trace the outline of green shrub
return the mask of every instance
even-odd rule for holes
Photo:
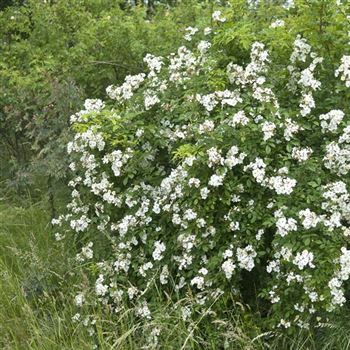
[[[70,117],[76,135],[67,148],[73,160],[70,166],[76,177],[69,183],[73,187],[69,213],[54,220],[68,236],[72,230],[86,244],[77,258],[78,262],[88,263],[94,282],[91,294],[85,286],[76,297],[78,306],[99,301],[118,312],[118,305],[125,299],[136,306],[137,316],[152,319],[152,300],[156,290],[179,297],[191,295],[191,303],[183,307],[184,321],[196,309],[204,310],[221,298],[228,309],[232,300],[254,303],[258,298],[261,310],[268,310],[270,326],[285,328],[323,326],[329,316],[337,312],[346,302],[345,289],[350,273],[350,253],[348,249],[350,210],[349,180],[350,158],[349,90],[350,78],[350,60],[343,49],[348,41],[347,6],[332,1],[312,2],[296,1],[296,6],[289,9],[277,4],[267,8],[232,1],[232,16],[242,15],[243,20],[236,23],[219,12],[213,12],[213,28],[187,28],[183,46],[166,58],[146,55],[147,72],[127,76],[123,85],[106,87],[110,101],[85,100],[85,109]]]

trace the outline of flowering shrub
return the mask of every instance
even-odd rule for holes
[[[336,71],[329,70],[333,65],[315,51],[304,37],[296,36],[287,61],[274,62],[264,42],[253,42],[248,60],[226,62],[219,44],[215,44],[217,30],[186,28],[184,40],[187,44],[168,57],[145,56],[147,72],[127,77],[121,86],[109,86],[106,90],[110,101],[86,100],[85,109],[70,117],[76,138],[68,144],[68,152],[72,158],[70,167],[75,176],[71,182],[72,196],[67,213],[53,221],[67,233],[73,231],[86,244],[76,258],[79,263],[89,263],[96,275],[91,295],[87,289],[81,290],[76,299],[78,305],[97,300],[118,312],[120,301],[126,299],[135,306],[138,316],[152,319],[152,311],[148,304],[156,290],[177,295],[194,295],[192,304],[182,309],[186,315],[194,307],[203,307],[219,297],[233,296],[240,301],[245,292],[240,281],[244,279],[259,287],[258,294],[270,302],[272,324],[279,327],[321,325],[327,315],[345,304],[344,284],[350,277],[349,223],[350,219],[350,132],[349,107],[339,102],[349,96],[348,57],[344,56],[336,65]],[[325,98],[322,78],[334,87],[334,98]],[[227,23],[222,13],[214,12],[213,19],[218,27]],[[275,30],[287,25],[279,21],[268,29]]]

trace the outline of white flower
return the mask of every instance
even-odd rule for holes
[[[139,271],[139,272],[141,276],[146,277],[147,275],[147,271],[153,268],[153,264],[152,262],[148,262],[140,266]],[[156,257],[158,257],[157,255]]]
[[[190,178],[188,182],[188,184],[191,188],[192,187],[198,188],[200,185],[200,180],[197,178]]]
[[[223,183],[224,175],[219,175],[213,174],[215,175],[212,175],[210,179],[208,184],[213,187],[218,187],[222,185],[223,185]]]
[[[227,19],[221,16],[222,15],[221,11],[217,10],[218,11],[214,11],[212,15],[212,19],[215,21],[221,22],[225,22],[226,20]]]
[[[305,62],[307,57],[311,51],[311,46],[307,43],[306,39],[302,38],[301,38],[299,34],[294,42],[294,50],[290,58],[291,62],[294,63],[298,60],[302,62]]]
[[[297,182],[295,179],[293,179],[286,177],[279,176],[275,176],[270,178],[269,179],[268,186],[276,191],[277,194],[284,194],[288,195],[292,193],[295,186],[296,186]]]
[[[127,149],[124,153],[120,150],[115,150],[110,153],[111,154],[106,154],[103,159],[103,163],[106,164],[111,163],[111,168],[115,176],[118,177],[121,175],[121,170],[122,168],[132,156],[132,151],[131,149]]]
[[[335,76],[337,77],[340,76],[341,80],[345,82],[346,87],[350,87],[350,56],[346,55],[344,55],[341,60],[341,64],[335,72]]]
[[[79,219],[71,220],[70,223],[71,228],[77,232],[85,231],[88,227],[91,221],[86,215],[82,215]]]
[[[297,231],[297,221],[292,218],[287,218],[283,216],[278,219],[276,223],[277,229],[277,234],[283,237],[287,235],[288,233],[293,231]]]
[[[232,259],[228,259],[223,263],[221,267],[224,272],[227,279],[231,279],[231,278],[236,267],[237,266],[233,263]]]
[[[217,106],[219,102],[215,94],[211,94],[205,95],[196,94],[196,100],[203,106],[204,106],[207,111],[210,112]]]
[[[288,11],[289,9],[294,7],[294,0],[286,0],[283,5],[283,7],[287,9]]]
[[[135,311],[136,311],[136,315],[147,319],[151,319],[151,314],[150,310],[146,301],[144,301],[141,305],[137,307]]]
[[[200,191],[201,198],[203,199],[207,199],[208,195],[210,192],[210,191],[207,187],[203,187]]]
[[[127,291],[129,299],[132,300],[138,292],[137,288],[132,286],[133,287],[129,287]]]
[[[320,88],[321,84],[321,82],[315,79],[313,75],[313,70],[309,68],[305,68],[301,73],[301,76],[298,82],[298,83],[304,87],[309,87],[313,90],[316,90]]]
[[[237,248],[237,254],[236,252],[237,259],[239,263],[240,268],[246,269],[246,270],[250,271],[254,268],[255,264],[254,263],[254,259],[257,255],[257,254],[251,245],[249,245],[244,248]]]
[[[148,91],[148,92],[145,93],[144,103],[145,105],[145,109],[148,110],[156,104],[160,102],[160,101],[159,97],[152,93]]]
[[[315,266],[313,263],[314,256],[312,252],[309,252],[308,250],[304,250],[300,253],[301,252],[298,252],[293,261],[294,264],[297,265],[300,270],[302,270],[307,266],[309,266],[311,268],[315,268]]]
[[[341,176],[347,175],[350,170],[350,125],[344,129],[344,133],[340,137],[338,142],[333,142],[329,143],[326,147],[326,153],[323,159],[325,167],[336,173]]]
[[[206,226],[206,222],[205,219],[201,218],[199,219],[197,219],[197,227],[202,228]]]
[[[164,285],[168,283],[169,273],[168,266],[166,265],[164,265],[162,269],[161,273],[159,277],[160,278],[160,282],[163,286]]]
[[[295,134],[300,130],[302,130],[302,128],[295,122],[291,119],[289,118],[287,118],[284,125],[284,136],[287,141],[290,141],[292,138],[294,134]]]
[[[81,294],[77,294],[75,297],[75,302],[76,306],[81,307],[83,304],[85,300],[85,299],[84,295],[80,293]]]
[[[103,101],[99,99],[86,99],[84,103],[84,106],[87,111],[92,111],[97,112],[103,109],[105,105]]]
[[[244,171],[251,170],[252,170],[252,174],[254,178],[258,183],[265,184],[265,171],[266,165],[262,159],[260,158],[256,158],[254,162],[249,163],[248,165],[244,167]]]
[[[264,122],[262,125],[262,130],[264,134],[264,138],[263,136],[264,141],[266,141],[271,138],[274,134],[276,127],[276,125],[272,122]]]
[[[223,257],[224,259],[229,258],[233,256],[233,252],[232,249],[228,249],[224,251]]]
[[[152,73],[159,73],[161,70],[163,64],[163,58],[154,56],[152,54],[148,54],[144,57],[143,61],[147,64],[149,69],[151,72]]]
[[[337,129],[344,117],[344,113],[340,110],[332,110],[326,114],[324,114],[320,115],[319,119],[321,120],[321,127],[323,132],[324,132],[328,131],[333,132],[337,131]]]
[[[312,302],[316,302],[318,300],[318,296],[317,292],[311,292],[309,293],[309,297],[311,301]]]
[[[292,150],[292,158],[297,160],[299,162],[303,162],[307,160],[313,152],[313,150],[309,147],[303,148],[297,147],[293,147]]]
[[[154,244],[154,250],[152,254],[153,259],[156,260],[161,261],[163,257],[162,254],[164,252],[166,248],[165,244],[159,241],[156,241]]]
[[[260,231],[259,229],[255,237],[256,239],[256,240],[260,241],[264,233],[264,229],[260,229]]]
[[[350,250],[348,250],[344,247],[342,247],[341,250],[342,253],[339,259],[340,266],[339,277],[344,281],[348,280],[350,275]]]
[[[249,120],[246,116],[244,111],[240,111],[236,113],[228,123],[230,126],[235,127],[240,124],[243,125],[243,126],[248,124]]]
[[[197,47],[199,51],[202,55],[208,51],[211,46],[210,42],[202,40],[203,41],[200,41]]]
[[[84,262],[86,258],[88,260],[93,258],[93,250],[91,249],[93,245],[92,241],[91,243],[90,241],[86,246],[82,248],[81,253],[77,254],[76,259],[80,262]]]
[[[130,75],[126,76],[125,81],[121,86],[117,87],[111,85],[106,88],[106,92],[109,97],[114,100],[116,100],[120,102],[123,102],[130,99],[133,95],[135,91],[139,88],[145,79],[146,75],[143,73],[141,73],[137,75]]]
[[[74,322],[78,322],[80,319],[81,315],[78,313],[77,313],[73,316],[72,317],[72,321]]]
[[[204,287],[205,280],[204,279],[202,276],[197,276],[193,278],[190,283],[191,283],[192,286],[196,286],[198,289],[202,290]]]
[[[221,155],[221,151],[216,148],[217,147],[213,147],[208,150],[207,149],[208,161],[208,165],[210,168],[218,164],[223,165],[224,161],[224,159]]]
[[[224,163],[228,168],[232,169],[235,166],[239,164],[242,164],[246,156],[247,156],[246,153],[240,153],[239,155],[239,150],[237,146],[232,146],[226,155],[226,160],[225,158]]]
[[[144,129],[140,128],[139,130],[138,128],[135,134],[136,137],[140,138],[144,133]]]
[[[343,305],[346,301],[343,290],[341,289],[342,283],[338,278],[333,278],[329,281],[328,286],[329,286],[332,297],[332,304],[337,305]]]
[[[189,306],[186,306],[181,308],[182,316],[183,321],[187,321],[191,315],[191,310]]]
[[[108,289],[108,286],[104,284],[103,285],[104,279],[104,277],[101,273],[95,283],[95,291],[98,297],[99,296],[103,296],[107,293]]]
[[[320,218],[313,212],[308,208],[307,209],[299,211],[299,217],[304,219],[303,220],[302,223],[305,229],[315,228],[320,221]]]
[[[287,328],[291,327],[291,323],[290,322],[283,319],[281,319],[278,326],[282,327]]]
[[[198,272],[204,276],[208,274],[208,270],[205,268],[201,268]]]
[[[212,30],[213,29],[209,27],[205,27],[207,28],[204,28],[204,35],[208,35],[211,34]]]
[[[277,20],[273,22],[272,22],[270,26],[270,28],[274,28],[283,27],[285,24],[286,23],[282,20]]]
[[[184,39],[188,41],[191,41],[192,40],[192,36],[196,34],[198,32],[198,28],[195,28],[190,26],[186,28],[186,34],[184,35]]]
[[[184,220],[191,221],[196,219],[197,217],[196,211],[195,213],[192,209],[187,209],[184,214]]]
[[[239,222],[231,222],[229,226],[231,231],[234,231],[239,230],[240,224],[239,226]]]
[[[280,297],[279,297],[274,289],[276,289],[277,286],[274,286],[273,290],[271,290],[269,291],[269,295],[271,302],[271,303],[275,304],[273,303],[278,303],[280,301]]]
[[[207,133],[213,130],[214,130],[215,125],[213,121],[211,120],[206,120],[201,124],[199,126],[199,134],[202,134]]]
[[[55,239],[56,241],[60,241],[64,239],[65,237],[65,235],[63,235],[57,232],[56,234],[55,232]]]
[[[304,92],[302,95],[301,100],[299,105],[301,109],[300,114],[304,117],[309,114],[310,114],[312,109],[316,107],[315,102],[312,93],[309,92],[309,93]]]

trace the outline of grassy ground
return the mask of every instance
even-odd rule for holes
[[[32,206],[26,209],[15,207],[7,207],[3,205],[0,209],[0,273],[2,282],[0,286],[0,349],[83,349],[84,345],[77,337],[77,333],[70,321],[70,315],[72,311],[68,303],[64,302],[65,297],[62,293],[67,289],[64,267],[67,260],[63,250],[53,244],[52,236],[48,224],[48,218],[45,211],[40,205]]]
[[[89,327],[79,326],[70,319],[77,311],[73,302],[75,285],[84,277],[81,271],[77,271],[72,262],[75,252],[55,242],[51,230],[45,202],[23,208],[0,204],[0,349],[35,349],[39,350],[68,349],[119,349],[225,349],[277,349],[281,350],[288,349],[342,350],[350,349],[350,337],[348,330],[350,318],[346,312],[331,322],[331,327],[318,333],[303,333],[297,336],[275,335],[264,333],[257,325],[262,322],[249,312],[233,312],[224,318],[203,315],[190,325],[182,321],[180,312],[172,311],[172,302],[160,300],[151,322],[146,324],[135,318],[132,310],[126,307],[118,316],[103,312],[97,308],[89,310],[97,321],[93,328],[94,332],[93,336],[88,335]],[[156,328],[160,329],[158,344],[152,340],[151,332]]]

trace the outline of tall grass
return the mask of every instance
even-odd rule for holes
[[[273,334],[262,330],[264,322],[262,318],[242,306],[238,306],[224,316],[215,314],[210,308],[206,314],[199,315],[191,322],[184,322],[179,308],[174,308],[174,301],[161,295],[155,295],[152,307],[153,313],[151,322],[144,322],[136,317],[133,309],[126,305],[121,307],[122,311],[117,314],[111,314],[97,306],[91,307],[89,311],[95,317],[94,334],[90,336],[87,328],[72,321],[72,316],[78,311],[73,302],[76,286],[84,273],[78,270],[73,262],[75,254],[74,248],[55,242],[53,233],[49,224],[50,219],[45,201],[25,208],[0,204],[0,349],[35,349],[39,350],[66,349],[175,349],[242,349],[246,350],[279,349],[342,350],[350,349],[350,336],[347,332],[350,318],[346,311],[330,322],[330,327],[318,332],[302,332],[298,335]],[[156,328],[160,331],[157,339],[152,339],[152,333]],[[181,305],[182,299],[176,302]]]
[[[1,277],[0,294],[0,349],[76,349],[84,348],[84,344],[75,335],[76,331],[70,320],[71,308],[70,303],[65,303],[65,293],[67,289],[67,279],[65,279],[69,266],[65,264],[69,261],[64,251],[54,244],[48,223],[48,217],[41,204],[27,208],[0,206],[0,273]]]

